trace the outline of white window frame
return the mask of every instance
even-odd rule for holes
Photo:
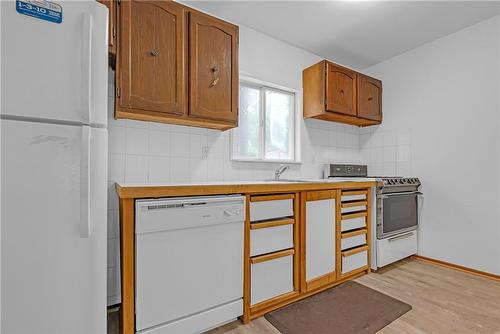
[[[265,88],[282,92],[294,95],[293,114],[293,137],[291,141],[293,144],[293,159],[267,159],[264,157],[265,143],[265,113],[264,109],[265,101],[265,97],[261,99],[260,118],[261,122],[260,126],[261,130],[260,141],[260,150],[262,157],[246,159],[240,158],[234,158],[233,153],[234,149],[233,145],[234,135],[233,130],[231,130],[230,151],[231,161],[249,162],[272,163],[301,164],[300,135],[300,123],[302,112],[302,105],[301,101],[302,97],[302,92],[298,90],[268,82],[256,79],[252,77],[240,74],[240,83],[258,88]]]

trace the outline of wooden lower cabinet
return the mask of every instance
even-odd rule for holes
[[[247,214],[245,227],[244,268],[244,310],[243,321],[246,322],[286,303],[292,298],[296,297],[300,294],[299,275],[300,267],[299,260],[300,256],[299,251],[299,235],[300,193],[290,193],[286,194],[260,194],[247,197]]]
[[[370,271],[370,187],[376,186],[374,182],[348,182],[339,184],[311,183],[272,185],[268,184],[256,185],[201,186],[183,187],[174,186],[116,187],[119,198],[120,213],[121,279],[121,334],[135,334],[135,253],[135,199],[151,198],[229,194],[244,194],[246,198],[246,216],[244,224],[244,254],[243,309],[242,321],[246,323],[271,311],[358,277]]]
[[[370,271],[370,187],[360,189],[333,189],[304,191],[293,194],[269,194],[247,195],[247,219],[245,231],[245,271],[244,314],[242,319],[245,323],[269,312],[301,299],[315,294]]]

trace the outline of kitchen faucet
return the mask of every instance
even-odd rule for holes
[[[275,175],[275,179],[278,180],[280,178],[281,174],[285,172],[285,171],[290,168],[289,167],[285,165],[280,165],[280,166],[277,170],[276,168]]]

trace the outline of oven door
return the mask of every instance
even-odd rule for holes
[[[382,194],[378,195],[377,237],[378,239],[382,239],[409,231],[414,230],[418,227],[419,217],[419,197],[423,194],[419,192],[403,192],[401,193]]]

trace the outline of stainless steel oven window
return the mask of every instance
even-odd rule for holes
[[[419,201],[418,197],[420,193],[413,192],[408,193],[404,193],[386,194],[380,195],[381,204],[380,217],[381,223],[378,230],[378,238],[384,238],[389,237],[397,234],[415,229],[418,225]]]

